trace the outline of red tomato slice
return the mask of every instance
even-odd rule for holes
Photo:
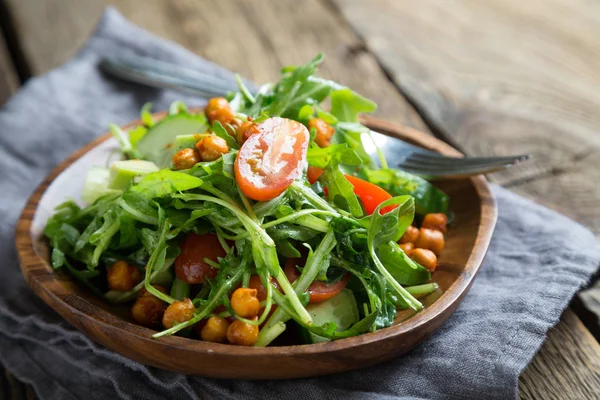
[[[376,185],[364,180],[348,175],[344,175],[349,182],[354,186],[354,192],[361,200],[368,215],[371,215],[381,203],[393,197],[383,189]],[[317,181],[323,172],[323,170],[319,168],[309,166],[307,172],[307,180],[312,184]],[[388,206],[381,210],[384,214],[395,208],[395,206]],[[327,195],[326,187],[324,188]]]
[[[309,166],[308,165],[307,172],[307,179],[311,185],[315,183],[323,173],[323,169],[317,167]]]
[[[345,288],[350,278],[350,274],[346,274],[337,282],[330,285],[321,281],[315,281],[309,286],[308,291],[310,295],[309,303],[319,303],[335,296]],[[297,264],[306,262],[304,259],[292,258],[287,258],[284,269],[286,276],[290,282],[294,282],[300,275],[300,273],[296,267]]]
[[[345,175],[346,179],[354,186],[354,193],[361,199],[366,211],[368,215],[371,215],[381,203],[392,198],[392,196],[383,189],[376,185],[364,180],[349,175]],[[389,206],[384,208],[380,211],[384,214],[392,210],[396,206]]]
[[[301,176],[306,157],[309,140],[309,133],[305,126],[299,122],[283,118],[270,118],[257,125],[258,133],[251,136],[244,143],[238,153],[235,164],[235,175],[237,183],[246,196],[254,200],[265,201],[275,198],[285,190],[293,181]]]
[[[219,270],[212,267],[204,261],[205,257],[214,262],[218,262],[217,257],[223,257],[227,254],[222,247],[216,235],[210,234],[199,235],[194,233],[189,233],[180,244],[180,248],[181,252],[175,260],[175,272],[178,278],[190,284],[204,283],[207,278],[214,278]]]

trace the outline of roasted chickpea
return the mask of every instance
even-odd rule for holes
[[[237,288],[233,293],[231,297],[231,305],[235,313],[239,316],[245,318],[250,318],[255,317],[258,313],[260,309],[260,302],[257,297],[257,289],[245,288]]]
[[[443,233],[439,231],[425,228],[421,228],[417,239],[414,243],[415,247],[418,248],[428,249],[432,251],[438,256],[440,255],[443,249],[445,244],[444,237]]]
[[[153,296],[153,294],[147,291],[145,287],[142,287],[139,292],[138,294],[138,298],[146,296]],[[169,293],[169,290],[163,286],[159,285],[152,285],[153,287],[162,293],[167,294]]]
[[[205,114],[212,125],[216,121],[218,121],[224,125],[229,123],[235,118],[235,114],[228,101],[224,98],[213,98],[209,100],[207,105],[205,109]]]
[[[414,249],[414,244],[410,242],[408,242],[399,245],[402,250],[408,255],[410,256],[410,252]]]
[[[182,301],[177,301],[169,305],[166,309],[163,316],[162,321],[164,327],[168,329],[173,327],[177,323],[181,323],[185,322],[189,320],[193,317],[195,308],[191,300],[186,298]]]
[[[443,233],[446,233],[447,229],[448,218],[445,214],[441,213],[434,213],[430,214],[426,214],[424,218],[421,227],[429,229],[437,230]]]
[[[172,159],[173,165],[176,170],[180,170],[192,168],[196,164],[201,161],[200,157],[197,151],[191,148],[187,148],[179,151],[174,155]]]
[[[434,271],[437,265],[437,258],[435,254],[431,250],[420,248],[416,248],[410,252],[410,258],[430,271]]]
[[[247,121],[236,127],[236,136],[237,140],[240,145],[242,144],[252,135],[260,131],[256,128],[256,124],[250,121]]]
[[[419,229],[411,225],[410,225],[402,236],[399,241],[400,244],[409,243],[415,243],[419,235]]]
[[[206,137],[200,141],[196,143],[196,148],[199,154],[202,161],[214,161],[229,151],[229,148],[226,141],[220,137],[215,135],[211,135]]]
[[[225,343],[227,339],[227,331],[229,326],[229,322],[225,318],[219,317],[212,317],[207,320],[205,325],[202,328],[200,332],[201,339],[205,341],[219,343]]]
[[[253,346],[258,341],[259,327],[256,325],[251,325],[243,322],[239,320],[234,320],[229,326],[227,330],[227,339],[229,342],[231,344],[243,346]]]
[[[315,143],[320,147],[327,147],[330,145],[331,139],[334,133],[335,133],[335,129],[325,121],[319,118],[313,118],[308,121],[308,126],[309,130],[313,128],[316,130]]]
[[[119,291],[129,291],[140,281],[141,277],[139,269],[134,266],[129,264],[125,261],[119,260],[107,269],[107,280],[109,289]]]
[[[156,297],[150,295],[146,295],[137,299],[131,310],[133,319],[139,324],[150,327],[158,325],[162,318],[167,304]]]

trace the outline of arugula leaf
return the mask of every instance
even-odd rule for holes
[[[176,115],[181,113],[188,114],[188,109],[186,105],[186,104],[181,101],[177,100],[177,101],[172,102],[169,108],[169,115],[171,116]]]
[[[150,199],[140,192],[129,188],[117,201],[117,204],[130,216],[136,220],[151,225],[158,225],[158,204]]]
[[[177,192],[190,190],[198,187],[202,185],[203,181],[196,177],[180,172],[172,171],[164,168],[163,170],[145,175],[137,185],[132,186],[131,190],[141,194],[148,198],[154,198],[172,194]]]
[[[320,178],[321,183],[327,188],[329,201],[336,205],[339,208],[350,211],[353,216],[357,218],[364,215],[363,209],[354,191],[354,186],[347,180],[338,164],[327,167]]]
[[[140,118],[146,128],[151,128],[154,124],[151,111],[152,107],[153,106],[151,102],[146,102],[142,107],[140,111]],[[131,133],[130,136],[131,138]]]
[[[331,93],[331,114],[336,117],[339,121],[348,122],[358,122],[358,114],[362,112],[372,112],[376,110],[377,106],[374,102],[360,95],[348,88],[336,90]]]
[[[341,123],[336,126],[336,133],[331,141],[334,143],[341,144],[345,144],[357,153],[361,160],[361,165],[374,168],[375,164],[365,149],[362,141],[363,129],[362,125],[355,123],[348,124],[346,123]]]
[[[133,129],[129,131],[128,130],[129,140],[130,142],[133,147],[135,147],[139,141],[147,132],[147,128],[144,126],[140,125]]]
[[[394,196],[405,195],[409,195],[414,197],[416,213],[420,215],[424,215],[430,213],[447,213],[449,205],[449,196],[425,180],[409,173],[400,170],[390,169],[383,169],[377,170],[366,168],[364,172],[368,181],[382,188]]]
[[[307,153],[307,160],[309,165],[320,168],[326,168],[328,165],[333,164],[360,165],[362,162],[361,158],[354,149],[349,148],[348,144],[331,144],[330,146],[323,148],[316,146],[310,147]]]
[[[232,135],[231,136],[219,121],[215,121],[212,128],[213,132],[219,137],[223,139],[227,142],[228,147],[232,149],[239,149],[239,145]]]
[[[386,280],[390,287],[402,297],[411,308],[417,311],[423,308],[422,304],[406,291],[393,277],[383,264],[376,253],[376,249],[382,244],[397,241],[402,235],[414,218],[414,200],[409,196],[399,196],[388,200],[380,204],[375,211],[370,217],[370,221],[367,239],[369,252],[374,263],[378,270]],[[397,207],[383,215],[380,213],[380,209],[397,204]]]
[[[273,99],[271,103],[263,109],[263,112],[271,116],[296,117],[300,108],[305,104],[314,103],[318,103],[323,100],[330,93],[330,88],[324,85],[307,82],[308,78],[316,73],[317,66],[323,61],[324,55],[320,54],[308,63],[297,67],[289,67],[282,70],[282,78],[273,90]]]
[[[381,261],[396,281],[402,285],[416,285],[425,283],[431,279],[431,275],[428,270],[415,262],[409,257],[408,257],[395,241],[391,241],[377,247],[377,253]]]
[[[340,167],[341,164],[350,165],[361,165],[361,160],[354,150],[350,149],[346,144],[333,144],[326,148],[320,148],[316,146],[310,148],[307,154],[307,158],[309,165],[325,169],[319,180],[321,184],[327,188],[328,198],[330,202],[345,210],[349,210],[354,217],[361,217],[364,213],[361,205],[354,191],[354,186],[345,178],[344,173]]]

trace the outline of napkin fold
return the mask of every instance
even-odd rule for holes
[[[169,90],[156,90],[110,79],[100,73],[98,63],[102,56],[136,53],[174,62],[220,77],[234,79],[230,72],[131,24],[114,9],[108,8],[95,32],[80,53],[66,64],[42,76],[31,79],[0,111],[0,260],[0,362],[21,380],[32,385],[41,399],[171,398],[176,399],[212,398],[227,399],[256,398],[323,398],[338,399],[368,398],[503,399],[516,397],[518,376],[533,356],[577,290],[588,281],[600,264],[600,247],[594,236],[581,225],[492,184],[499,208],[499,219],[485,262],[469,293],[459,308],[433,336],[405,356],[375,367],[324,377],[282,381],[215,380],[178,374],[139,364],[100,346],[67,324],[29,290],[19,270],[14,241],[16,222],[27,197],[41,181],[61,160],[105,131],[109,122],[124,123],[137,118],[140,107],[150,100],[156,110],[166,109],[173,100],[180,99],[191,105],[202,105],[205,100]]]

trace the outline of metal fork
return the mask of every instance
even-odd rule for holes
[[[531,159],[531,154],[499,157],[467,157],[461,158],[444,156],[438,153],[415,146],[398,139],[372,131],[372,137],[377,145],[391,164],[401,169],[428,179],[444,178],[459,178],[489,173],[501,170],[520,162]],[[217,77],[170,63],[142,56],[131,55],[126,57],[110,57],[102,59],[99,66],[106,73],[125,80],[153,87],[173,89],[197,94],[203,97],[221,97],[230,92],[239,90],[233,80]],[[366,139],[364,143],[367,151],[373,158],[377,159],[377,148]],[[251,92],[256,92],[257,88],[253,83],[245,81]]]

